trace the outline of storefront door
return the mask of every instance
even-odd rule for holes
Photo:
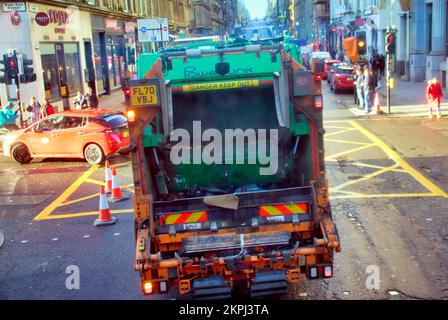
[[[45,97],[52,102],[61,100],[62,98],[64,105],[64,109],[70,108],[70,98],[76,95],[77,91],[82,91],[80,59],[78,43],[64,43],[59,42],[55,43],[40,43],[44,83]]]

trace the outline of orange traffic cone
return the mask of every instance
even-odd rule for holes
[[[109,200],[113,202],[117,202],[125,200],[129,198],[129,197],[123,195],[123,194],[120,187],[117,175],[116,174],[116,169],[114,168],[112,168],[112,192],[110,196]]]
[[[379,92],[376,92],[374,102],[374,106],[376,109],[376,113],[379,114],[383,113],[383,111],[381,109],[380,101]]]
[[[96,226],[103,226],[115,224],[117,220],[117,218],[111,216],[110,210],[108,204],[104,186],[100,186],[100,194],[99,211],[99,215],[98,219],[96,219],[93,225]]]
[[[109,161],[107,159],[105,162],[105,175],[106,189],[105,191],[106,193],[110,193],[112,190],[112,175]]]

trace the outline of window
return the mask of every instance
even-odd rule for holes
[[[75,43],[65,43],[64,46],[65,62],[66,68],[65,66],[66,74],[67,84],[70,95],[74,95],[77,91],[81,91],[82,86],[81,85],[81,73],[79,61],[79,56],[78,45]]]
[[[53,116],[55,117],[50,117],[43,120],[38,124],[36,128],[37,128],[38,131],[46,131],[59,130],[64,119],[64,116]]]
[[[59,100],[59,99],[75,95],[77,91],[81,90],[81,75],[78,44],[76,43],[42,43],[40,46],[43,71],[45,97],[51,101]]]
[[[68,129],[79,128],[83,126],[83,117],[65,117],[64,121],[61,127],[61,129]]]
[[[96,4],[96,0],[89,0],[86,2],[90,5],[95,5]]]
[[[120,2],[121,10],[124,12],[128,12],[129,10],[128,0],[121,0]]]

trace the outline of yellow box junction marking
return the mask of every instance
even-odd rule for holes
[[[345,155],[360,151],[372,147],[378,147],[396,164],[388,167],[379,166],[353,161],[353,165],[371,168],[379,170],[355,180],[349,181],[334,187],[330,187],[330,192],[337,194],[331,196],[332,199],[377,198],[396,198],[400,197],[404,198],[415,197],[443,197],[448,198],[448,194],[426,177],[414,168],[402,158],[384,142],[366,129],[353,120],[347,120],[341,121],[325,121],[325,123],[348,124],[352,127],[348,128],[329,125],[325,128],[344,129],[325,135],[325,141],[340,143],[361,145],[360,147],[344,151],[336,154],[330,155],[326,157],[326,162],[337,162],[336,158]],[[415,193],[393,194],[363,194],[344,190],[342,189],[354,184],[366,181],[387,172],[396,172],[407,173],[411,176],[431,193]],[[333,137],[347,132],[356,131],[360,132],[365,137],[370,140],[370,143],[365,143],[354,141],[343,140],[332,138],[328,138],[329,136]]]
[[[100,168],[99,165],[94,165],[85,172],[71,185],[48,206],[33,219],[37,221],[47,220],[62,219],[98,215],[97,211],[84,212],[78,213],[60,214],[52,215],[53,212],[59,207],[70,205],[94,198],[99,196],[99,193],[68,201],[69,197],[75,193],[81,186],[84,183],[105,184],[98,180],[90,178],[95,172],[104,171],[104,168]],[[127,209],[123,210],[111,210],[111,214],[116,214],[133,212],[133,209]],[[118,167],[130,164],[130,162],[118,164],[111,167]],[[131,185],[124,186],[121,188],[129,189],[133,187],[132,183]]]

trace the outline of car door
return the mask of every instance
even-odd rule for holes
[[[36,124],[32,133],[28,138],[29,146],[32,154],[39,155],[48,155],[63,154],[62,150],[64,147],[60,137],[60,128],[62,124],[64,119],[64,115],[54,115],[41,120]]]
[[[82,154],[84,143],[84,137],[86,133],[85,126],[85,118],[81,116],[66,116],[62,124],[61,128],[59,132],[59,137],[64,144],[64,149],[63,147],[64,154],[75,156],[75,155],[82,156]]]

